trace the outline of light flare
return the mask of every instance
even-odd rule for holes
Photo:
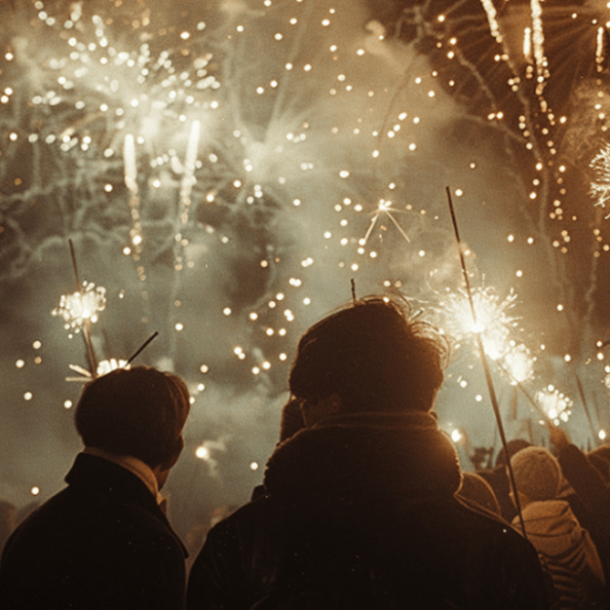
[[[555,425],[559,425],[562,422],[567,422],[571,414],[573,405],[573,401],[554,387],[553,385],[548,385],[545,389],[536,393],[536,400],[544,412]]]
[[[441,308],[440,315],[444,321],[440,325],[446,332],[458,341],[469,340],[480,333],[486,355],[493,360],[497,360],[508,354],[512,350],[509,341],[511,332],[517,324],[517,318],[511,315],[510,311],[514,306],[517,296],[512,292],[502,301],[491,287],[473,289],[472,298],[476,315],[476,324],[473,318],[469,297],[465,290],[461,289],[456,292],[450,292],[440,303]]]
[[[98,313],[104,310],[106,303],[106,289],[100,286],[96,287],[94,283],[84,281],[82,284],[82,290],[68,295],[61,295],[58,307],[52,310],[52,315],[63,317],[66,330],[78,332],[89,322],[94,323],[98,320]]]

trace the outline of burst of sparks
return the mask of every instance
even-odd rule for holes
[[[100,286],[96,287],[94,283],[84,281],[82,284],[82,290],[69,295],[62,295],[58,307],[52,310],[52,315],[63,317],[65,324],[65,328],[70,331],[79,332],[87,322],[95,323],[98,318],[98,313],[104,310],[106,303],[106,289]]]
[[[555,425],[559,425],[560,422],[567,422],[569,418],[573,404],[572,400],[558,390],[552,385],[548,385],[545,389],[536,393],[536,400],[541,408]]]
[[[501,364],[510,376],[512,384],[525,382],[534,378],[534,365],[535,359],[528,347],[523,344],[517,344],[502,357]]]
[[[459,341],[464,341],[480,333],[486,354],[493,360],[497,360],[510,353],[512,347],[509,340],[511,330],[516,326],[517,319],[509,313],[515,303],[516,295],[512,293],[502,301],[490,287],[475,289],[471,292],[477,319],[476,325],[473,318],[468,295],[464,290],[449,293],[440,304],[443,309],[441,313],[446,323],[441,324],[445,331]]]
[[[97,368],[97,376],[99,377],[107,374],[115,370],[122,369],[126,369],[130,368],[127,362],[127,360],[121,359],[110,358],[110,359],[99,361]]]

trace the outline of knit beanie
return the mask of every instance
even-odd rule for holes
[[[526,495],[531,501],[540,501],[551,500],[556,498],[562,476],[560,466],[557,460],[547,449],[536,446],[532,446],[521,450],[511,458],[511,464],[513,471],[517,490]]]

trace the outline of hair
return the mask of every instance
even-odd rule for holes
[[[372,296],[357,300],[315,324],[301,337],[289,380],[290,390],[298,399],[315,400],[337,393],[341,398],[342,408],[347,412],[383,411],[398,412],[410,409],[428,410],[432,408],[435,396],[443,381],[443,369],[449,356],[449,342],[439,331],[425,321],[409,318],[410,310],[409,305],[388,297]]]
[[[140,366],[128,370],[118,369],[91,381],[85,385],[75,411],[75,426],[86,446],[102,449],[116,455],[128,455],[138,458],[153,468],[170,462],[182,447],[181,434],[190,408],[189,393],[184,381],[178,376],[149,367]]]
[[[533,445],[529,442],[523,439],[513,439],[507,442],[506,447],[508,450],[508,458],[511,459],[515,454],[524,449]],[[508,465],[507,464],[506,452],[503,446],[498,453],[496,458],[495,465],[496,467]]]
[[[490,484],[482,477],[476,473],[468,472],[463,472],[462,485],[458,493],[459,496],[466,498],[472,501],[476,504],[498,515],[501,515],[501,509],[498,500],[494,491]]]

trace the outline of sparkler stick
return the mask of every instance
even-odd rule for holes
[[[91,370],[92,377],[96,378],[97,363],[90,335],[90,319],[85,319],[82,329],[82,334],[86,349],[88,362]],[[79,279],[78,270],[75,252],[72,240],[69,238],[69,243],[76,286],[76,292],[80,294],[82,290],[82,286]]]
[[[155,331],[152,336],[147,339],[142,345],[128,360],[126,364],[126,366],[130,364],[158,335],[158,331]]]
[[[595,429],[588,406],[583,387],[579,376],[577,372],[575,372],[575,377],[580,397],[589,423],[594,441],[595,441],[596,437],[596,433]]]
[[[357,299],[356,295],[356,291],[355,282],[353,278],[352,277],[350,281],[351,285],[351,290],[353,302],[355,303]]]
[[[531,396],[525,388],[522,383],[515,379],[506,369],[500,362],[496,361],[498,366],[512,383],[521,391],[528,401],[534,408],[539,415],[546,421],[547,425],[551,425],[551,421],[549,417],[539,405]]]
[[[521,508],[521,504],[515,482],[514,473],[510,461],[506,438],[494,385],[489,368],[483,343],[481,330],[476,332],[477,343],[486,380],[487,386],[503,448],[507,459],[507,466],[509,475],[509,479],[522,531],[525,538],[527,538],[524,521]],[[446,192],[453,226],[456,240],[458,246],[460,262],[465,283],[474,325],[477,327],[477,318],[468,275],[462,248],[462,243],[459,234],[458,227],[451,195],[450,188],[446,186]]]

